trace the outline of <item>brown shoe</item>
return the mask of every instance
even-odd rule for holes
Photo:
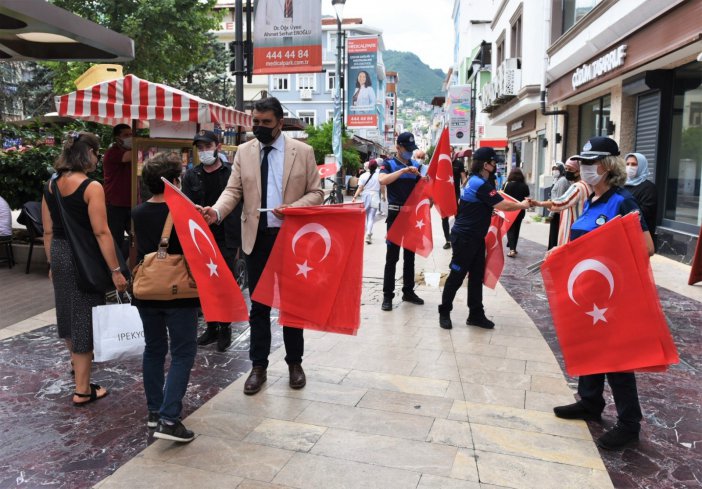
[[[245,383],[244,390],[244,394],[249,395],[255,394],[261,390],[262,386],[267,380],[267,372],[265,367],[255,366],[252,370],[250,374]]]
[[[300,363],[289,365],[289,369],[290,377],[289,384],[292,389],[299,389],[303,388],[306,384],[306,377]]]

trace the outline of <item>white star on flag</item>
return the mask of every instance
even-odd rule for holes
[[[209,269],[210,273],[210,277],[214,275],[217,276],[218,276],[217,267],[219,266],[213,262],[211,258],[210,257],[209,263],[206,265]]]
[[[593,325],[600,321],[607,322],[607,319],[606,319],[604,314],[607,310],[609,308],[598,308],[595,303],[594,305],[593,303],[593,310],[585,313],[593,317]]]
[[[308,266],[308,264],[307,260],[302,264],[296,264],[298,268],[298,271],[296,275],[298,275],[302,274],[306,278],[309,271],[313,270],[313,268]]]
[[[420,229],[421,230],[424,225],[425,225],[423,221],[424,220],[418,220],[416,224],[416,228]]]

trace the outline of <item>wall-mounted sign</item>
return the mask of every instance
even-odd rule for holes
[[[376,105],[376,96],[379,81],[377,76],[378,54],[378,36],[358,36],[347,39],[348,66],[347,87],[347,128],[378,128],[378,109]]]
[[[572,87],[574,90],[582,85],[587,83],[622,66],[626,56],[626,51],[627,45],[623,44],[601,57],[591,63],[585,64],[576,69],[572,77]]]
[[[456,85],[449,87],[449,98],[447,102],[449,118],[449,134],[450,144],[455,145],[465,145],[470,143],[471,98],[471,85]]]
[[[532,111],[523,115],[518,118],[507,122],[507,136],[510,138],[531,132],[536,128],[536,120],[537,116],[536,111]]]

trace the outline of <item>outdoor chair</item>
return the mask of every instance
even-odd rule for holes
[[[18,223],[22,224],[26,227],[29,234],[29,248],[25,273],[29,274],[34,245],[37,243],[43,245],[44,241],[43,236],[44,232],[42,223],[41,210],[41,202],[30,201],[25,203],[22,207],[21,212],[17,219]]]
[[[12,246],[12,235],[8,236],[0,236],[0,248],[4,250],[3,257],[0,257],[0,264],[7,262],[8,264],[8,268],[12,268],[15,264]]]

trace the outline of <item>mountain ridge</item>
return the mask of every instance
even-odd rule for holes
[[[412,98],[429,103],[434,96],[441,95],[441,87],[446,75],[441,69],[433,69],[423,62],[416,54],[409,52],[391,50],[383,51],[383,58],[385,65],[386,71],[396,71],[399,77],[398,88],[398,98],[403,99]]]

